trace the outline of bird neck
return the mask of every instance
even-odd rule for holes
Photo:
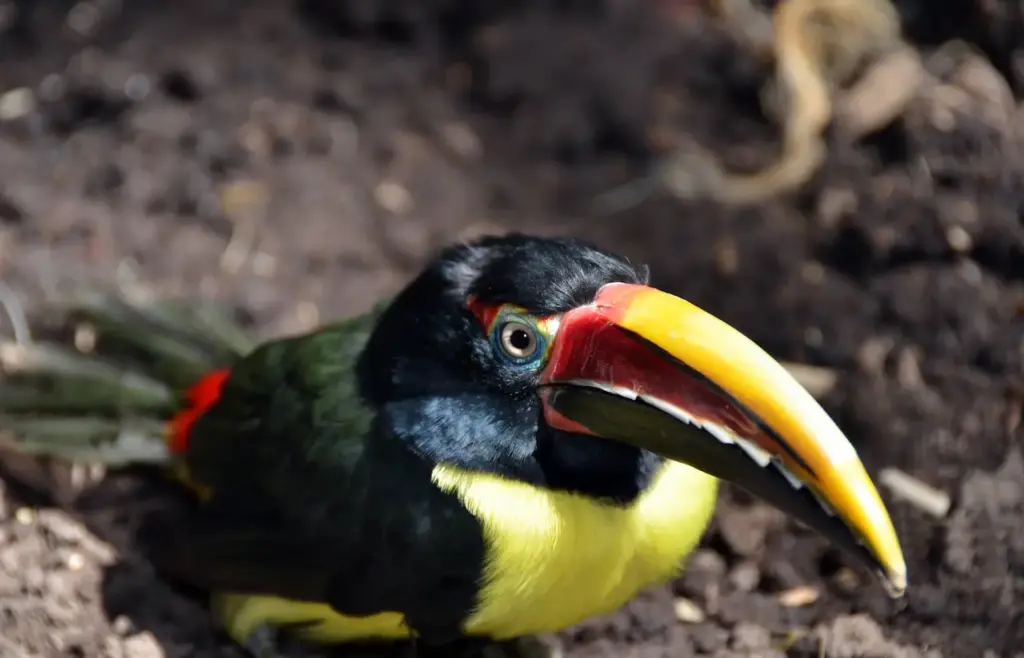
[[[385,429],[432,463],[449,465],[473,471],[488,473],[542,487],[584,495],[615,505],[629,505],[650,487],[663,460],[652,453],[603,439],[554,430],[542,422],[537,400],[510,401],[483,393],[464,393],[408,399],[382,405],[381,418]]]

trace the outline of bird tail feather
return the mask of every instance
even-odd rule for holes
[[[186,389],[212,370],[230,365],[253,347],[240,327],[209,302],[186,304],[155,300],[124,290],[110,295],[93,290],[76,292],[49,308],[47,315],[59,318],[61,329],[45,339],[33,339],[24,329],[11,340],[0,338],[0,445],[21,453],[51,456],[75,462],[121,466],[138,463],[160,464],[168,461],[167,424],[181,408]],[[21,312],[4,303],[9,316]]]

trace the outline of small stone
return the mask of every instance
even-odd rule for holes
[[[36,515],[32,509],[25,507],[19,507],[15,513],[15,518],[18,523],[22,525],[30,525],[35,521]]]
[[[810,326],[804,329],[804,342],[810,347],[815,348],[819,347],[823,344],[824,338],[821,329],[815,326]]]
[[[474,131],[468,126],[462,123],[448,123],[441,130],[444,141],[454,152],[467,159],[476,159],[481,155],[482,149],[480,141]]]
[[[408,213],[413,209],[414,205],[412,197],[408,190],[400,184],[394,181],[383,181],[374,189],[374,195],[377,203],[384,209],[396,215]]]
[[[32,112],[35,107],[35,97],[31,89],[24,87],[19,87],[6,92],[0,95],[0,121],[11,121],[27,115]]]
[[[744,623],[754,623],[765,628],[775,631],[783,631],[784,620],[788,613],[778,602],[777,596],[763,593],[759,591],[745,591],[735,590],[723,597],[715,619],[729,627]]]
[[[152,84],[149,78],[143,74],[136,73],[129,76],[124,85],[124,92],[127,97],[136,102],[144,100],[149,94],[152,88]]]
[[[38,592],[44,590],[44,586],[47,581],[46,574],[41,567],[33,566],[29,566],[21,571],[24,582],[30,589]]]
[[[887,358],[895,346],[895,342],[892,338],[884,336],[873,336],[866,339],[860,346],[857,353],[857,362],[861,370],[868,374],[879,376],[883,374]]]
[[[848,593],[852,593],[860,587],[860,578],[854,570],[848,567],[841,567],[833,577],[833,582],[842,591]]]
[[[980,218],[980,214],[977,202],[969,198],[963,198],[957,197],[947,201],[943,200],[938,209],[942,218],[946,222],[959,224],[963,225],[976,224]]]
[[[295,311],[297,321],[301,326],[310,327],[314,327],[319,323],[320,313],[319,309],[316,304],[310,301],[303,301],[298,304]]]
[[[957,271],[966,283],[976,287],[984,284],[985,275],[978,263],[972,260],[964,259],[958,265]]]
[[[718,552],[708,549],[699,549],[693,553],[688,562],[688,569],[692,569],[702,571],[717,577],[725,574],[726,570],[726,564],[724,559]]]
[[[825,277],[826,271],[823,265],[816,261],[807,261],[801,268],[801,278],[810,285],[817,285],[823,282]]]
[[[757,650],[769,648],[771,644],[771,634],[767,629],[754,624],[742,623],[733,628],[731,648],[735,650]]]
[[[73,339],[73,343],[78,351],[84,354],[90,353],[94,350],[97,340],[97,332],[93,325],[84,322],[76,325],[74,330]]]
[[[723,538],[733,552],[742,557],[754,557],[759,556],[764,546],[766,537],[768,532],[782,527],[785,522],[784,515],[773,508],[763,504],[756,504],[748,508],[732,509],[720,516],[720,531]]]
[[[806,606],[815,603],[820,597],[820,592],[815,588],[808,586],[797,587],[784,591],[779,594],[779,602],[785,607],[793,608]]]
[[[111,635],[104,638],[102,655],[106,658],[124,658],[123,644],[117,636]]]
[[[111,625],[112,630],[119,636],[125,637],[132,632],[134,625],[132,621],[125,615],[118,615],[113,621]]]
[[[679,597],[674,602],[674,611],[677,620],[683,623],[692,624],[703,622],[706,617],[704,612],[697,604],[690,600],[685,598]]]
[[[905,656],[918,658],[921,654],[887,639],[879,623],[866,614],[839,616],[829,623],[817,626],[814,633],[818,639],[825,655],[841,658],[855,658],[866,655],[879,656]]]
[[[250,121],[241,127],[238,132],[238,140],[246,150],[254,157],[262,160],[270,156],[272,148],[272,137],[266,128],[254,121]],[[258,102],[253,104],[253,114],[255,114],[262,105]]]
[[[956,116],[954,108],[962,107],[968,103],[966,94],[952,85],[941,84],[935,87],[932,93],[931,103],[928,109],[929,119],[932,126],[937,130],[944,133],[952,132],[956,127]]]
[[[817,212],[818,221],[825,228],[831,229],[837,227],[843,219],[854,214],[858,206],[857,194],[850,188],[829,187],[824,190],[818,199]]]
[[[946,236],[947,242],[952,250],[957,253],[962,254],[968,253],[973,248],[973,241],[969,233],[962,226],[953,226],[947,229]]]
[[[251,266],[254,274],[260,277],[268,278],[273,276],[277,269],[277,259],[273,256],[265,252],[257,252],[252,259]]]
[[[952,82],[969,95],[972,102],[972,114],[979,116],[990,126],[1001,131],[1007,131],[1012,121],[1012,116],[1016,106],[1013,92],[1005,77],[983,56],[971,54],[956,70]]]
[[[760,581],[761,575],[757,565],[752,562],[747,561],[736,566],[729,575],[729,581],[736,589],[742,592],[751,592],[756,588]]]
[[[38,520],[54,538],[65,544],[74,546],[75,550],[87,556],[92,560],[101,564],[109,564],[113,562],[117,553],[111,545],[97,538],[88,531],[81,523],[62,512],[55,510],[41,510],[38,515]],[[95,478],[95,471],[88,477]]]
[[[838,100],[834,120],[837,126],[851,139],[866,136],[883,128],[905,113],[908,107],[917,96],[925,78],[925,72],[919,51],[912,46],[904,45],[897,48],[889,49],[868,66],[859,79],[845,95]]]
[[[66,560],[67,566],[70,570],[75,571],[82,569],[85,565],[85,558],[81,553],[73,552],[68,555]]]
[[[897,359],[897,379],[902,387],[907,390],[916,390],[921,389],[924,385],[924,380],[920,368],[920,355],[916,349],[908,346],[900,350]]]
[[[90,36],[95,30],[102,18],[102,13],[95,3],[82,1],[76,4],[69,12],[66,20],[69,27],[74,31],[83,36]]]
[[[519,638],[513,642],[514,647],[520,658],[564,658],[565,651],[559,638],[553,635],[540,635],[524,636]]]
[[[124,648],[124,654],[126,658],[164,658],[164,652],[160,645],[157,641],[153,634],[147,631],[125,639],[123,644]]]
[[[42,100],[52,102],[61,98],[67,90],[67,86],[63,77],[59,74],[55,73],[51,73],[43,78],[39,85],[39,95]]]
[[[721,583],[727,571],[727,566],[723,557],[714,550],[706,549],[700,549],[689,558],[677,587],[677,593],[700,599],[708,613],[715,614],[720,592]]]
[[[728,641],[729,633],[724,629],[711,624],[701,624],[693,627],[690,634],[691,638],[695,647],[702,653],[713,654],[725,647]]]

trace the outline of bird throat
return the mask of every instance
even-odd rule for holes
[[[617,506],[629,505],[650,488],[664,460],[653,453],[625,444],[587,435],[570,433],[552,428],[544,423],[538,406],[518,404],[515,408],[506,407],[490,395],[469,395],[410,399],[388,403],[384,408],[383,420],[392,434],[431,462],[494,475],[551,490],[578,494]]]
[[[620,443],[588,435],[566,433],[544,427],[538,434],[537,447],[534,457],[540,470],[544,475],[544,485],[550,488],[585,495],[613,505],[630,505],[651,486],[660,466],[664,463],[664,459],[653,453]]]

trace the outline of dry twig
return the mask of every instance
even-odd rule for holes
[[[772,40],[776,69],[775,80],[782,107],[784,141],[782,154],[777,162],[761,172],[750,175],[731,175],[723,172],[716,187],[707,191],[718,200],[736,204],[752,203],[803,184],[817,169],[827,151],[821,135],[833,117],[832,89],[844,83],[862,64],[903,46],[898,15],[889,0],[784,0],[776,8],[772,17]],[[743,19],[744,23],[734,23],[748,39],[756,39],[763,29],[750,10],[742,12],[736,8],[749,0],[719,0],[719,8],[726,18]]]
[[[898,469],[892,468],[884,468],[879,474],[878,478],[880,483],[889,488],[895,496],[936,518],[945,518],[951,506],[951,499],[949,495]]]
[[[901,114],[914,95],[923,70],[916,52],[902,40],[898,15],[890,0],[782,0],[770,16],[752,4],[752,0],[715,0],[715,11],[757,56],[775,58],[775,78],[765,88],[765,105],[779,116],[783,131],[783,150],[777,162],[754,174],[727,173],[715,155],[702,148],[691,138],[686,138],[679,150],[668,158],[651,179],[628,184],[601,196],[597,205],[604,212],[624,209],[640,202],[660,185],[682,199],[707,198],[737,206],[755,203],[802,185],[817,171],[828,151],[822,135],[834,116],[844,122],[840,129],[850,138],[858,138],[885,125]],[[859,83],[833,106],[833,95],[866,64],[871,64]]]

